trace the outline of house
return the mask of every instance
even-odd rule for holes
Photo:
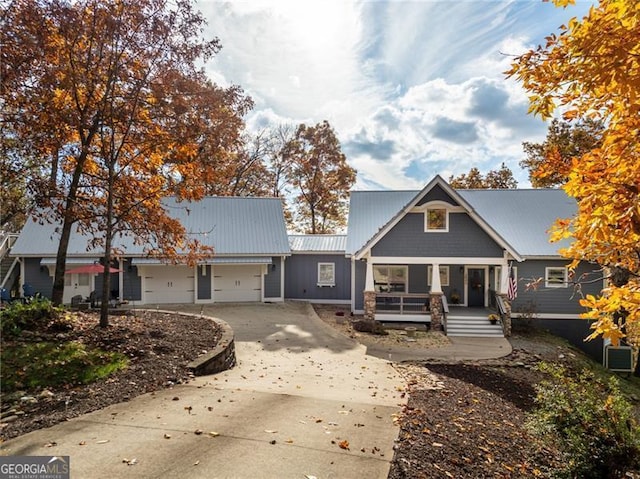
[[[455,315],[465,317],[476,311],[486,319],[485,308],[498,307],[508,335],[511,313],[543,319],[578,319],[581,308],[567,268],[567,262],[557,251],[567,243],[549,243],[548,230],[557,218],[571,217],[576,212],[576,202],[561,190],[543,189],[517,190],[455,190],[438,175],[419,191],[355,191],[351,193],[347,232],[343,235],[287,235],[280,198],[208,198],[196,203],[168,205],[170,211],[181,221],[189,233],[215,249],[215,254],[194,267],[170,265],[146,256],[143,248],[124,238],[119,246],[125,253],[116,266],[122,271],[113,276],[112,290],[122,299],[142,304],[301,300],[344,304],[354,313],[382,321],[399,320],[429,322],[453,335]],[[55,226],[28,222],[11,250],[12,255],[20,258],[21,282],[45,296],[50,296],[57,244]],[[87,239],[74,233],[66,262],[69,268],[98,261],[101,252],[88,249]],[[66,278],[65,303],[76,294],[86,296],[100,285],[100,276],[71,274]],[[604,283],[596,274],[582,285],[582,294],[598,294]],[[511,301],[507,296],[510,271],[519,287],[516,300]],[[596,266],[584,263],[576,270],[576,277],[592,274]],[[538,288],[526,288],[527,283],[536,284]]]
[[[122,300],[139,304],[192,303],[252,301],[284,301],[284,260],[291,254],[286,231],[281,198],[247,198],[207,197],[196,203],[179,203],[168,201],[166,206],[173,216],[179,219],[191,237],[214,249],[214,255],[201,261],[197,266],[172,265],[146,255],[143,245],[138,245],[129,237],[117,237],[114,246],[125,252],[116,265],[121,272],[112,274],[112,292]],[[51,296],[58,241],[56,225],[40,222],[28,221],[11,249],[11,255],[20,258],[20,280],[30,291],[47,297]],[[74,231],[70,241],[66,265],[68,269],[98,262],[103,252],[91,248],[87,238]],[[76,294],[87,298],[93,290],[101,290],[100,275],[82,273],[65,275],[64,303],[69,303]]]
[[[352,259],[355,279],[352,294],[352,310],[365,313],[365,295],[359,292],[371,291],[384,296],[418,295],[422,297],[435,292],[442,293],[448,303],[469,307],[487,307],[493,304],[495,294],[506,295],[509,266],[513,266],[514,275],[520,286],[517,298],[511,305],[514,311],[534,308],[538,317],[577,318],[580,308],[568,277],[567,260],[559,256],[558,249],[568,246],[567,242],[549,243],[548,230],[557,218],[572,217],[576,211],[576,202],[560,189],[503,190],[453,190],[441,177],[436,177],[420,191],[354,191],[351,196],[345,254]],[[599,293],[604,283],[597,282],[585,287],[585,293]],[[581,264],[575,275],[589,274],[595,269],[593,265]],[[523,285],[539,279],[538,288],[526,289]]]

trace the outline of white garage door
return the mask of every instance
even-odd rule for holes
[[[144,284],[145,304],[194,303],[194,273],[193,269],[187,266],[145,266],[144,271]]]
[[[257,301],[261,301],[261,265],[216,265],[214,268],[214,302],[236,302]]]

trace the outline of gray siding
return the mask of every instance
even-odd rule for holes
[[[414,264],[408,266],[408,293],[428,293],[427,278],[427,265],[412,265]]]
[[[431,201],[444,201],[451,204],[455,205],[459,205],[457,201],[456,201],[448,194],[444,190],[440,185],[434,185],[434,187],[417,203],[417,207]]]
[[[40,264],[41,258],[23,258],[25,274],[24,283],[30,285],[34,294],[38,293],[43,296],[50,299],[52,294],[53,278],[49,274],[49,270],[46,266],[41,267]],[[22,296],[22,291],[20,293]]]
[[[282,257],[272,257],[272,264],[267,266],[267,273],[264,278],[264,289],[265,287],[264,296],[266,298],[281,298],[281,281],[282,261]],[[272,265],[275,265],[275,269],[274,270]]]
[[[123,290],[122,299],[130,301],[141,301],[142,294],[141,285],[141,279],[138,273],[137,265],[131,265],[131,259],[125,259],[123,269]]]
[[[446,233],[424,232],[424,213],[409,213],[382,238],[372,249],[373,256],[395,256],[418,257],[422,256],[461,257],[503,257],[502,248],[465,213],[449,213],[449,231]]]
[[[197,269],[197,300],[211,300],[211,265],[200,265]],[[203,276],[203,270],[205,274]]]
[[[579,305],[580,296],[570,284],[567,288],[545,288],[544,282],[545,274],[545,267],[562,267],[568,264],[568,260],[528,260],[517,264],[518,282],[518,295],[512,306],[513,310],[517,312],[533,307],[534,312],[543,313],[576,314],[585,312],[585,308]],[[576,270],[576,279],[583,274],[593,273],[595,274],[587,279],[594,279],[598,277],[596,272],[597,266],[582,262]],[[603,286],[602,280],[595,283],[582,285],[582,293],[596,295],[600,293]],[[540,278],[541,280],[537,289],[526,290],[526,284]]]
[[[555,319],[537,319],[533,320],[529,323],[519,319],[513,319],[513,325],[516,329],[517,327],[526,328],[530,325],[536,328],[548,331],[567,340],[570,343],[587,354],[596,361],[602,364],[603,358],[603,340],[601,337],[585,342],[585,338],[593,332],[590,328],[594,322],[580,319],[571,320]]]
[[[349,300],[351,283],[350,259],[341,254],[294,254],[285,261],[285,298],[290,299],[325,300]],[[317,287],[318,263],[335,262],[335,287]]]

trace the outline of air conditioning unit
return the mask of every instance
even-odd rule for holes
[[[634,368],[633,359],[633,351],[631,346],[617,346],[607,345],[605,348],[604,366],[611,371],[620,372],[633,372]]]

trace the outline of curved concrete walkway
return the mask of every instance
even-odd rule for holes
[[[468,361],[499,358],[512,353],[512,347],[509,341],[503,338],[457,337],[449,337],[451,344],[444,347],[423,349],[417,348],[406,348],[371,345],[367,347],[367,354],[376,357],[394,362],[430,360],[438,360],[455,362],[460,361]]]
[[[234,369],[212,376],[201,377],[191,383],[139,397],[6,442],[0,446],[3,455],[70,455],[71,477],[104,478],[130,477],[141,478],[303,478],[308,475],[323,478],[386,478],[393,455],[393,445],[399,431],[392,418],[405,400],[400,396],[405,383],[388,361],[366,355],[364,347],[343,336],[310,314],[307,304],[241,304],[213,306],[177,305],[175,309],[218,317],[228,322],[236,332],[236,352],[239,364]]]

